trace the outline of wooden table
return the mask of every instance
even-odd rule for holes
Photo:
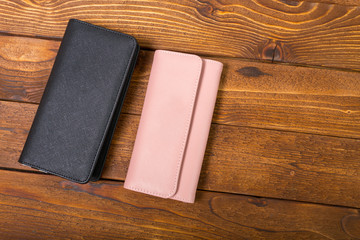
[[[114,239],[118,238],[203,239],[360,239],[360,0],[320,0],[316,3],[308,1],[280,0],[139,1],[31,0],[0,1],[0,239]],[[101,181],[81,185],[22,166],[17,162],[46,83],[69,17],[76,18],[136,36],[142,48],[107,161]],[[155,48],[199,54],[225,63],[195,205],[163,199],[125,190],[123,185],[135,137]]]

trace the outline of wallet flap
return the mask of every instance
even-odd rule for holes
[[[199,84],[190,131],[188,138],[186,150],[183,159],[183,161],[179,179],[178,188],[176,194],[170,198],[189,203],[193,203],[195,200],[196,193],[207,143],[213,114],[220,80],[223,67],[223,64],[217,61],[207,59],[203,59],[203,63],[202,72]]]
[[[166,198],[173,196],[177,191],[180,172],[188,139],[198,87],[202,69],[202,60],[199,56],[160,50],[156,50],[144,104],[133,152],[125,184],[126,188]]]

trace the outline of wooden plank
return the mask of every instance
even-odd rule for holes
[[[360,176],[359,172],[360,166],[360,139],[352,139],[268,130],[213,124],[211,130],[199,184],[200,189],[276,198],[288,199],[356,207],[360,207]],[[37,107],[38,105],[12,102],[0,102],[0,136],[0,167],[30,170],[17,162]],[[131,155],[139,120],[138,115],[121,114],[103,173],[103,178],[124,180]]]
[[[236,59],[224,58],[213,58],[225,64],[213,121],[215,123],[302,132],[356,138],[360,138],[360,73],[300,67],[244,61]],[[8,36],[0,36],[0,99],[16,101],[39,103],[53,63],[59,45],[58,41]],[[137,66],[135,70],[123,110],[124,113],[140,114],[152,63],[153,51],[141,51]]]
[[[360,1],[358,0],[304,0],[306,1],[313,2],[317,2],[331,4],[336,4],[352,6],[360,6]],[[292,5],[296,6],[300,4],[301,4],[302,1],[296,0],[279,0],[290,5]]]
[[[10,172],[2,170],[0,176],[0,235],[7,239],[37,239],[41,238],[62,239],[116,239],[120,238],[141,239],[167,239],[171,238],[182,239],[352,239],[360,237],[360,219],[359,210],[347,208],[251,197],[236,195],[198,191],[196,204],[188,204],[166,199],[162,199],[134,192],[123,189],[122,183],[106,181],[81,185],[50,176],[27,173]]]
[[[215,56],[225,56],[269,60],[284,62],[354,69],[360,70],[360,7],[307,2],[296,5],[293,1],[261,0],[231,1],[221,1],[212,0],[204,2],[199,1],[177,0],[158,1],[154,0],[145,2],[134,0],[124,2],[103,0],[81,1],[76,0],[44,1],[38,1],[16,0],[12,1],[0,0],[0,30],[7,33],[55,38],[61,38],[69,18],[77,18],[112,29],[121,31],[135,36],[142,47],[153,49],[166,49]]]

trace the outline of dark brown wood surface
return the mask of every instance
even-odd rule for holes
[[[308,2],[285,1],[271,0],[264,0],[192,1],[188,0],[140,1],[118,1],[98,0],[84,1],[74,0],[60,1],[0,0],[0,28],[2,32],[48,38],[61,38],[69,18],[76,18],[134,35],[143,48],[158,49],[165,49],[202,54],[204,55],[237,57],[335,67],[360,70],[359,58],[360,54],[360,7]]]
[[[306,0],[304,1],[315,2],[331,4],[345,5],[352,6],[360,6],[360,1],[358,0],[318,0],[314,1],[310,0]],[[300,4],[301,4],[302,1],[298,0],[279,0],[286,3],[290,5],[294,5],[296,6]]]
[[[0,228],[5,239],[22,239],[26,231],[26,239],[36,239],[40,236],[49,239],[62,239],[71,237],[73,239],[88,239],[131,238],[135,237],[143,239],[155,238],[160,239],[282,239],[353,239],[360,236],[360,219],[359,210],[341,207],[335,207],[288,201],[219,193],[199,191],[194,205],[171,200],[165,200],[123,189],[122,183],[110,181],[104,181],[82,185],[69,182],[56,177],[44,175],[12,172],[0,170],[0,216]]]
[[[315,0],[297,1],[293,0],[197,1],[175,0],[160,1],[50,0],[0,0],[0,239],[204,239],[360,239],[360,2],[356,0]],[[81,185],[22,166],[17,162],[48,78],[68,18],[76,18],[134,35],[139,40],[142,50],[136,67],[100,182]],[[198,54],[225,63],[195,204],[187,204],[176,201],[157,198],[126,190],[122,187],[131,154],[155,49],[167,49]]]
[[[238,126],[244,126],[319,134],[343,137],[360,138],[360,85],[360,76],[359,72],[335,71],[325,69],[297,67],[278,64],[267,64],[228,58],[213,58],[225,64],[213,120],[214,123]],[[39,103],[51,69],[59,45],[58,41],[8,36],[0,36],[0,42],[4,47],[0,49],[0,66],[3,70],[1,74],[0,83],[4,86],[0,90],[0,99],[7,100]],[[151,68],[153,51],[141,51],[138,63],[134,72],[128,94],[122,112],[140,115]]]
[[[213,124],[211,130],[199,185],[199,189],[246,194],[265,197],[280,198],[340,205],[356,207],[360,207],[360,193],[355,186],[360,186],[360,178],[359,174],[360,164],[360,139],[353,139],[314,135],[225,125]],[[28,167],[24,167],[17,162],[38,105],[31,104],[0,101],[0,111],[4,113],[0,118],[0,150],[4,153],[0,157],[0,165],[9,168],[34,170]],[[103,178],[124,180],[129,162],[140,116],[129,114],[121,114],[103,174]]]

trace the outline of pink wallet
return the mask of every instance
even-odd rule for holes
[[[212,119],[223,64],[213,60],[203,59],[196,55],[161,50],[157,50],[155,54],[141,117],[134,147],[124,187],[128,189],[164,198],[169,198],[190,203],[194,202],[198,182]]]

